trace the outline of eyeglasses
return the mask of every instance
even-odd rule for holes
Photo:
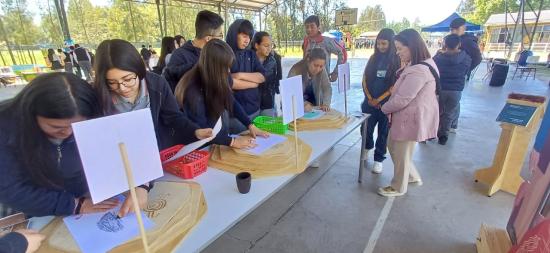
[[[137,85],[136,78],[137,80],[138,76],[131,76],[133,77],[129,77],[122,80],[122,82],[119,82],[115,80],[108,80],[109,89],[114,91],[120,89],[121,86],[123,86],[127,88],[131,88]]]

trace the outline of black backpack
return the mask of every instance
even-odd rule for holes
[[[429,64],[425,62],[420,62],[419,64],[426,66],[427,66],[434,77],[436,84],[436,95],[439,95],[441,90],[440,78],[436,70]]]

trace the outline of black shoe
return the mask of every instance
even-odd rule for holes
[[[438,138],[438,143],[441,145],[445,145],[447,143],[448,139],[448,137],[446,136],[442,136]]]

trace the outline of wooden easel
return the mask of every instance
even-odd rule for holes
[[[482,224],[480,229],[479,236],[476,241],[476,248],[478,253],[507,253],[512,245],[507,233],[506,230],[495,228],[489,227],[485,224]]]
[[[343,74],[344,78],[344,92],[345,108],[345,116],[347,119],[348,113],[347,96],[347,82],[346,75],[345,73]]]
[[[123,160],[125,170],[131,197],[132,198],[134,211],[139,225],[141,237],[144,249],[146,253],[150,253],[149,247],[148,245],[147,238],[143,222],[141,215],[141,211],[139,205],[139,204],[135,190],[135,183],[134,181],[130,163],[128,157],[126,147],[124,143],[119,143],[119,148],[121,156]]]
[[[296,112],[296,106],[295,97],[293,94],[292,99],[292,106],[293,118],[295,143],[296,159],[296,169],[299,169],[299,158],[298,139],[298,134]]]
[[[477,170],[474,175],[475,182],[481,182],[490,186],[487,194],[489,197],[499,190],[505,191],[515,195],[519,189],[524,180],[520,175],[520,173],[525,157],[527,153],[529,144],[536,129],[538,127],[543,114],[544,103],[536,103],[527,101],[512,99],[508,99],[507,103],[530,106],[537,108],[529,123],[524,127],[507,123],[501,123],[502,130],[498,145],[494,157],[492,166],[490,167]]]

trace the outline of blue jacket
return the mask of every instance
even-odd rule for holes
[[[180,111],[174,95],[171,91],[165,79],[161,76],[151,72],[147,72],[145,80],[150,99],[150,106],[158,144],[161,150],[177,144],[187,144],[199,140],[195,137],[194,133],[199,127],[191,121]]]
[[[203,128],[212,128],[214,127],[219,116],[215,118],[208,117],[205,101],[205,96],[200,87],[204,87],[199,77],[195,77],[189,82],[191,82],[185,92],[184,103],[182,108],[187,118],[188,118],[200,127]],[[211,143],[229,146],[231,143],[231,137],[229,137],[229,127],[227,122],[223,122],[222,129]],[[248,126],[252,123],[239,103],[232,97],[233,103],[233,117],[237,118],[243,125]],[[195,99],[193,104],[191,104],[191,98]]]
[[[19,133],[14,118],[7,115],[0,115],[0,176],[0,202],[16,210],[24,213],[28,216],[47,216],[52,215],[61,216],[73,214],[75,207],[75,199],[84,195],[88,190],[81,162],[75,141],[73,137],[68,138],[59,145],[51,144],[49,147],[48,154],[22,154],[18,152],[18,142],[16,137]],[[63,189],[56,189],[41,186],[31,181],[30,176],[24,169],[21,159],[30,159],[38,155],[44,155],[53,159],[52,163],[57,164],[57,170],[52,172],[62,180],[63,184]]]
[[[438,53],[433,59],[435,62],[439,71],[440,79],[441,86],[442,90],[459,91],[463,91],[465,84],[465,76],[469,73],[471,64],[472,61],[470,57],[465,51],[462,50],[458,53]]]
[[[231,69],[231,73],[237,73],[241,72],[250,73],[254,73],[258,72],[265,76],[265,69],[257,58],[256,53],[250,49],[238,49],[237,42],[238,28],[244,20],[240,19],[232,23],[227,32],[226,41],[229,46],[233,49],[235,56],[235,60]],[[260,94],[258,88],[249,88],[251,89],[239,90],[235,90],[234,93],[235,98],[242,106],[245,111],[248,115],[252,114],[260,110]]]
[[[173,93],[179,81],[187,71],[188,71],[198,62],[200,55],[201,49],[196,47],[192,44],[191,40],[189,40],[181,47],[177,49],[173,52],[170,60],[167,66],[165,67],[163,75],[168,82]]]
[[[276,93],[279,93],[280,80],[282,79],[281,63],[280,56],[276,55],[272,52],[266,59],[263,63],[263,66],[265,70],[265,75],[266,81],[259,86],[260,98],[260,110],[270,109],[274,109],[274,97]]]
[[[482,59],[481,51],[479,47],[477,38],[473,35],[467,33],[461,36],[461,50],[463,51],[470,56],[471,60],[470,68],[468,72],[469,73],[474,69],[481,63]]]

